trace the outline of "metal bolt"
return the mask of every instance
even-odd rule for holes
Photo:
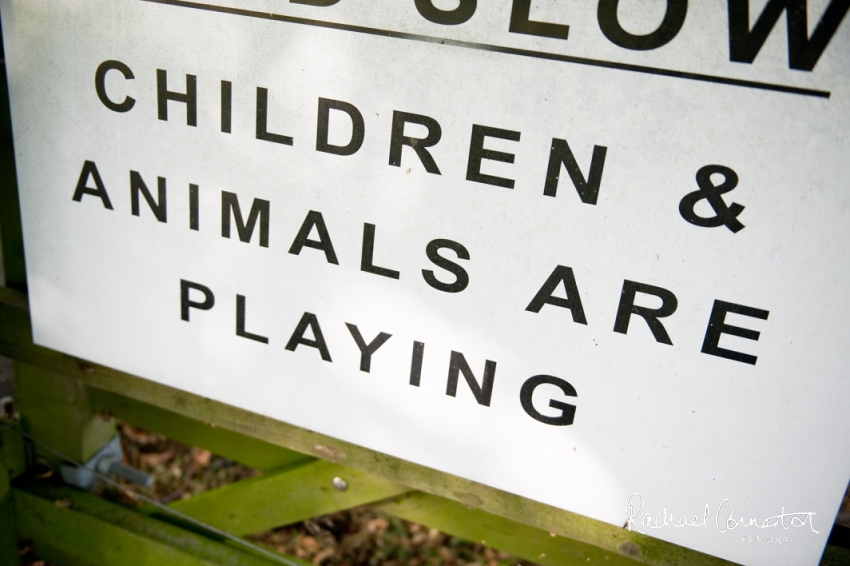
[[[334,477],[332,481],[334,488],[340,491],[344,491],[347,490],[348,486],[347,482],[343,479],[339,477]]]
[[[116,455],[104,455],[97,463],[96,467],[97,471],[103,474],[120,477],[130,482],[149,489],[154,484],[154,477],[142,471],[126,465],[121,462],[121,457]]]

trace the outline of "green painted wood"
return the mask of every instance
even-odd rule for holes
[[[33,541],[36,553],[43,559],[65,566],[85,565],[90,566],[253,566],[269,566],[278,563],[240,549],[234,548],[132,510],[106,501],[86,493],[41,482],[27,485],[13,490],[19,534]],[[286,556],[293,564],[307,566],[308,563]]]
[[[819,566],[850,566],[850,550],[833,546],[827,546]]]
[[[386,478],[396,483],[463,503],[467,506],[598,547],[620,556],[636,551],[636,560],[645,564],[720,564],[716,560],[707,562],[705,555],[649,537],[492,488],[278,421],[54,351],[33,345],[25,296],[8,289],[0,288],[0,354],[55,373],[72,377],[87,385],[161,408],[201,422]],[[631,542],[634,546],[622,547],[625,542]]]
[[[14,289],[0,286],[0,302],[19,310],[22,309],[28,311],[28,299],[26,293],[18,291]],[[0,325],[0,336],[2,336],[2,329],[4,325]],[[12,311],[7,311],[6,315],[11,315]]]
[[[17,428],[6,428],[7,423],[0,419],[0,468],[4,468],[11,478],[15,478],[21,474],[26,470],[26,459],[24,442],[23,437]]]
[[[164,435],[189,445],[205,448],[216,454],[255,468],[266,471],[282,468],[298,462],[314,461],[313,457],[203,422],[189,418],[173,412],[117,394],[95,389],[89,389],[95,407],[99,412],[107,413],[133,424]]]
[[[19,564],[16,540],[17,527],[16,528],[12,494],[10,487],[10,478],[8,473],[0,462],[0,564],[4,565],[13,566]]]
[[[10,493],[11,487],[11,479],[8,472],[4,467],[0,466],[0,499],[4,498]]]
[[[226,531],[241,535],[254,533],[297,522],[317,516],[392,497],[408,492],[409,488],[359,470],[320,460],[316,460],[252,479],[243,481],[195,496],[187,500],[173,503],[172,508]],[[336,490],[332,484],[333,477],[339,477],[347,481],[348,487],[345,491]]]
[[[85,462],[115,435],[115,427],[112,421],[99,415],[93,404],[88,388],[77,380],[22,363],[15,362],[16,399],[24,431],[67,456],[79,462]],[[53,454],[36,447],[36,451],[50,462],[57,464],[62,461]]]
[[[70,510],[62,509],[53,502],[21,492],[16,494],[16,509],[20,517],[18,522],[21,535],[33,541],[36,554],[46,561],[66,565],[106,566],[120,564],[131,566],[170,564],[177,566],[211,566],[215,563],[196,558],[166,545],[151,541],[142,536],[127,532],[107,522]]]
[[[470,509],[456,502],[418,492],[377,505],[378,508],[401,518],[433,527],[458,537],[483,544],[545,566],[563,566],[597,564],[616,566],[635,566],[638,562],[616,553],[560,536],[554,536],[549,532],[528,526],[476,509]],[[721,561],[714,562],[702,561],[703,564],[725,564]],[[623,541],[627,546],[630,541]],[[690,564],[696,562],[680,562]]]

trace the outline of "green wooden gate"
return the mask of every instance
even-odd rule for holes
[[[0,287],[0,355],[14,359],[20,423],[0,422],[0,565],[17,564],[16,537],[31,538],[40,557],[64,565],[262,565],[282,562],[192,524],[177,524],[157,509],[126,508],[74,489],[28,479],[25,434],[39,442],[35,452],[57,465],[60,460],[44,445],[79,462],[85,462],[116,433],[112,416],[264,471],[261,477],[232,484],[171,505],[182,514],[239,537],[367,503],[388,513],[546,565],[721,565],[723,560],[392,457],[32,344],[27,289],[7,91],[3,72],[0,99],[0,219],[6,287]],[[850,550],[828,545],[822,564],[850,564]],[[349,484],[345,492],[334,489],[331,481],[338,476]],[[283,563],[306,564],[290,556]]]

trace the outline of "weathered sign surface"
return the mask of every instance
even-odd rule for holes
[[[849,476],[850,367],[850,38],[843,0],[598,1],[352,0],[1,0],[35,341],[40,344],[542,502],[746,564],[816,564]]]

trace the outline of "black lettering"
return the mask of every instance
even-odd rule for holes
[[[440,141],[442,133],[439,123],[432,118],[426,116],[395,111],[393,117],[389,163],[392,166],[400,167],[403,146],[409,146],[414,150],[428,173],[440,175],[440,171],[427,148],[435,145]],[[415,138],[404,136],[405,123],[413,123],[425,126],[428,132],[425,138]]]
[[[268,89],[257,86],[256,130],[256,139],[276,143],[293,146],[293,138],[288,136],[268,132]]]
[[[634,35],[628,32],[620,25],[617,12],[618,10],[619,0],[600,0],[597,12],[599,26],[604,35],[614,44],[630,50],[650,50],[658,48],[668,43],[679,33],[684,23],[687,11],[688,0],[667,0],[667,8],[662,22],[656,30],[646,35]]]
[[[246,297],[237,294],[237,311],[236,334],[238,336],[266,344],[270,343],[267,337],[245,331],[246,298]]]
[[[286,349],[294,352],[300,344],[317,349],[320,353],[322,359],[328,362],[332,361],[327,345],[325,341],[316,315],[305,311],[302,317],[286,346]],[[309,339],[304,336],[308,326],[309,326],[315,339]]]
[[[678,304],[677,298],[671,291],[651,285],[625,280],[622,290],[614,327],[614,332],[627,334],[631,315],[636,314],[645,320],[657,342],[673,345],[665,328],[658,319],[670,316],[676,311]],[[662,300],[661,307],[654,309],[634,305],[636,292],[654,295]]]
[[[466,271],[459,265],[439,255],[439,249],[451,249],[456,253],[459,259],[470,260],[470,254],[464,246],[457,242],[445,239],[437,239],[430,242],[426,248],[426,254],[430,261],[436,265],[452,273],[457,277],[454,283],[443,283],[436,278],[432,270],[422,270],[422,274],[426,282],[432,287],[438,290],[449,293],[459,293],[466,289],[469,283],[469,277]]]
[[[346,102],[323,98],[319,98],[316,151],[346,156],[356,153],[362,145],[365,137],[365,125],[362,115],[356,107]],[[331,109],[342,111],[348,115],[352,123],[352,135],[350,141],[344,146],[333,145],[328,142],[330,113]]]
[[[85,161],[74,194],[72,201],[81,202],[84,194],[88,194],[99,197],[102,201],[105,208],[113,210],[111,203],[95,163],[89,160]],[[89,177],[93,178],[96,188],[90,188],[87,186]]]
[[[493,386],[496,368],[496,362],[488,360],[485,361],[485,367],[481,385],[478,383],[462,353],[452,351],[451,353],[446,395],[456,397],[459,373],[462,373],[478,404],[489,407],[490,405]]]
[[[459,6],[453,10],[443,10],[436,8],[433,4],[432,0],[415,0],[415,4],[417,9],[422,16],[431,22],[443,25],[457,25],[462,24],[469,20],[474,14],[477,6],[477,0],[459,0]]]
[[[186,93],[184,94],[167,90],[167,71],[161,69],[157,69],[157,89],[158,111],[158,120],[168,121],[168,100],[187,104],[187,125],[197,127],[197,84],[196,75],[186,74]]]
[[[357,345],[361,352],[360,371],[370,374],[371,358],[375,351],[387,341],[392,336],[384,332],[379,333],[368,345],[364,340],[357,326],[353,324],[345,323],[349,330]]]
[[[729,167],[714,164],[705,166],[699,169],[696,175],[698,190],[687,194],[681,200],[679,206],[680,215],[688,222],[697,226],[711,228],[725,226],[735,234],[746,227],[738,218],[746,207],[738,203],[726,204],[722,195],[734,190],[739,180],[737,173]],[[706,217],[696,214],[695,207],[700,200],[706,200],[716,214],[711,217]],[[722,175],[723,181],[716,185],[711,177],[717,174]]]
[[[701,351],[703,353],[728,359],[752,365],[756,365],[757,357],[747,354],[719,347],[719,342],[722,334],[726,334],[740,337],[756,341],[760,338],[760,332],[753,330],[726,324],[725,320],[726,314],[730,312],[767,321],[769,315],[769,311],[717,300],[715,299]]]
[[[812,71],[846,14],[850,8],[850,0],[831,0],[820,21],[809,38],[808,33],[808,9],[806,0],[770,0],[750,31],[749,0],[728,0],[730,61],[752,64],[783,11],[786,11],[787,36],[789,67],[797,70]]]
[[[570,309],[574,322],[587,325],[587,321],[585,315],[573,271],[570,267],[558,265],[540,289],[525,310],[538,314],[545,304],[549,304]],[[566,294],[566,298],[555,297],[552,295],[562,281]]]
[[[195,308],[199,310],[208,310],[212,309],[215,303],[213,292],[207,287],[201,284],[180,279],[181,291],[181,319],[185,321],[190,321],[189,312],[190,308]],[[202,302],[191,301],[189,296],[192,289],[200,292],[205,296]]]
[[[130,171],[131,197],[131,209],[132,215],[140,216],[140,204],[139,193],[143,195],[148,205],[159,222],[166,223],[167,219],[166,188],[166,179],[162,177],[158,177],[158,198],[155,200],[139,173],[135,171]]]
[[[552,197],[556,196],[563,164],[566,169],[577,191],[582,202],[586,204],[596,205],[600,188],[605,160],[608,148],[594,145],[590,168],[589,175],[585,178],[566,140],[553,138],[544,190],[544,195]]]
[[[364,223],[363,241],[361,259],[361,271],[375,274],[394,279],[400,279],[400,273],[397,271],[374,265],[373,254],[374,256],[375,224]]]
[[[425,343],[414,341],[413,346],[409,384],[413,386],[419,387],[420,385],[423,362]]]
[[[480,173],[482,159],[486,159],[513,164],[515,159],[513,154],[483,148],[485,137],[493,137],[516,142],[520,141],[521,132],[519,132],[478,125],[473,125],[471,139],[466,179],[470,181],[494,185],[510,189],[514,189],[515,181],[510,179]]]
[[[569,32],[569,26],[544,22],[534,21],[530,20],[531,0],[513,0],[509,31],[513,33],[523,34],[567,40]]]
[[[199,230],[199,187],[195,184],[190,184],[189,187],[190,229],[195,231]]]
[[[231,238],[231,214],[235,221],[239,239],[243,242],[250,243],[258,218],[260,222],[259,246],[268,248],[269,244],[269,231],[270,201],[261,199],[254,199],[246,224],[243,219],[237,195],[233,193],[222,191],[222,214],[221,218],[222,232],[222,237]]]
[[[226,133],[231,133],[232,113],[232,82],[223,80],[221,82],[221,132]]]
[[[122,102],[118,103],[112,101],[107,95],[105,85],[105,78],[108,71],[115,70],[120,71],[126,80],[134,79],[134,75],[130,68],[122,62],[113,60],[107,60],[100,64],[96,70],[95,85],[97,94],[101,102],[109,109],[115,112],[122,113],[130,111],[134,107],[136,100],[127,95]]]
[[[553,376],[543,375],[530,377],[523,385],[520,392],[520,400],[523,408],[529,416],[542,423],[554,426],[565,426],[573,424],[576,406],[552,399],[549,403],[549,407],[561,410],[561,414],[556,417],[548,416],[541,413],[535,408],[532,401],[534,392],[539,385],[548,384],[557,386],[567,397],[577,397],[577,393],[573,386],[564,380]]]
[[[321,213],[316,211],[309,211],[288,253],[295,255],[299,255],[304,246],[320,250],[324,252],[328,263],[339,265],[329,234]],[[315,226],[320,240],[310,240],[308,238],[314,226]]]

